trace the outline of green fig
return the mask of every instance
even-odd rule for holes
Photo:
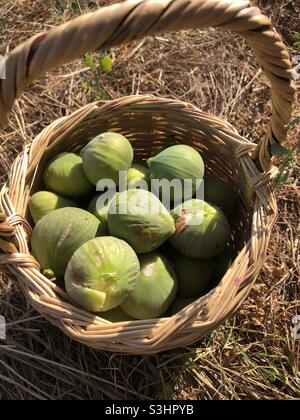
[[[110,205],[112,198],[107,197],[104,201],[104,204],[100,198],[104,195],[100,194],[96,196],[95,196],[90,203],[88,209],[88,211],[98,218],[102,223],[107,233],[109,232],[108,225],[108,214]]]
[[[175,268],[178,278],[178,294],[182,296],[187,298],[192,297],[197,297],[201,295],[207,288],[212,278],[214,271],[214,266],[212,260],[197,260],[180,255],[176,258],[175,263]]]
[[[204,184],[204,197],[206,202],[210,202],[218,207],[228,216],[233,212],[235,204],[235,194],[233,186],[228,182],[216,177],[210,176],[206,176]]]
[[[136,287],[140,274],[140,266],[139,261],[134,251],[125,241],[115,238],[107,236],[92,239],[84,244],[75,252],[70,260],[66,271],[65,278],[66,289],[69,297],[87,311],[96,312],[104,312],[112,309],[120,305]]]
[[[76,203],[61,196],[55,193],[47,191],[41,191],[36,193],[30,198],[29,202],[29,206],[30,212],[35,224],[43,217],[54,210],[61,208],[68,207],[76,207]]]
[[[215,273],[215,277],[217,281],[220,281],[226,273],[227,271],[234,261],[236,256],[236,253],[232,245],[233,244],[227,244],[223,251],[219,254],[214,257],[213,260]]]
[[[176,274],[171,265],[164,257],[156,253],[153,253],[145,255],[139,257],[140,262],[141,272],[140,278],[136,287],[126,300],[121,304],[121,308],[130,316],[136,319],[151,319],[156,318],[164,314],[175,298],[177,290],[177,279]]]
[[[93,186],[86,177],[84,171],[81,157],[73,153],[62,153],[52,159],[46,168],[43,177],[46,187],[52,191],[66,197],[80,197],[86,195],[93,190]]]
[[[200,185],[196,183],[203,178],[205,170],[204,162],[200,154],[195,149],[190,146],[181,144],[169,147],[147,161],[149,167],[151,172],[151,178],[160,181],[164,179],[169,181],[180,180],[180,189],[174,189],[170,187],[170,197],[172,201],[182,202],[183,196],[185,200],[192,198],[199,186]],[[163,187],[158,189],[155,193],[161,195],[165,193]]]
[[[223,212],[218,208],[200,200],[192,199],[181,204],[172,211],[172,215],[175,221],[176,231],[170,241],[174,248],[183,255],[195,259],[208,259],[215,256],[225,248],[230,236],[230,226],[227,218]]]
[[[188,306],[196,300],[193,298],[186,298],[181,296],[177,296],[170,308],[170,312],[171,316],[176,314],[186,307]]]
[[[126,314],[120,307],[117,307],[115,308],[105,312],[99,313],[99,316],[104,319],[114,323],[117,322],[122,322],[129,321],[133,320],[133,318]]]
[[[156,249],[165,241],[172,236],[175,230],[174,222],[172,217],[155,195],[145,190],[139,189],[131,189],[133,190],[124,191],[115,195],[111,202],[109,210],[108,223],[110,233],[115,236],[125,240],[130,244],[137,253],[148,253]]]
[[[145,182],[145,188],[142,189],[146,189],[146,183],[148,187],[149,186],[150,180],[150,173],[149,169],[139,164],[133,164],[131,168],[128,170],[127,177],[128,188],[131,189],[135,189],[142,186]]]
[[[101,179],[111,179],[117,186],[119,183],[119,172],[123,171],[127,172],[131,166],[133,159],[133,149],[129,141],[125,137],[120,134],[111,132],[107,132],[99,135],[92,140],[82,149],[81,154],[83,161],[83,165],[85,173],[90,182],[96,185]]]
[[[69,261],[74,252],[82,245],[89,240],[101,234],[101,225],[99,221],[96,217],[84,210],[76,208],[67,208],[57,209],[43,217],[37,224],[34,229],[32,235],[31,242],[33,254],[41,266],[47,277],[51,277],[51,272],[55,276],[63,276]]]

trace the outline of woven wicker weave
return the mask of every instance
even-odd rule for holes
[[[290,118],[294,92],[291,65],[287,49],[267,18],[247,0],[132,0],[104,8],[47,32],[35,36],[14,50],[7,58],[7,78],[0,83],[0,128],[4,128],[16,98],[25,88],[27,84],[55,67],[71,61],[88,52],[121,44],[152,34],[190,28],[217,27],[237,33],[244,37],[254,49],[259,62],[272,87],[272,115],[269,131],[257,146],[239,135],[229,123],[219,118],[202,112],[192,105],[178,101],[145,96],[127,97],[109,102],[98,102],[86,106],[69,116],[56,121],[35,138],[31,146],[18,156],[11,170],[8,183],[2,187],[0,199],[0,268],[11,277],[17,279],[29,302],[52,323],[74,339],[92,347],[117,352],[147,354],[182,346],[196,341],[213,330],[238,309],[249,293],[265,259],[271,230],[276,218],[276,204],[270,186],[273,173],[269,145],[284,141],[286,134],[285,126]],[[233,219],[233,233],[240,253],[218,287],[173,317],[154,320],[111,323],[73,306],[64,291],[40,273],[37,261],[31,256],[29,247],[31,227],[27,220],[29,195],[41,188],[42,170],[51,157],[61,151],[78,151],[92,136],[108,130],[115,130],[124,134],[131,140],[137,157],[144,159],[158,151],[173,137],[174,142],[190,144],[201,152],[208,165],[207,172],[225,177],[234,183],[239,193],[239,199]]]

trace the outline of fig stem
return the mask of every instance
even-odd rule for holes
[[[53,270],[49,269],[45,269],[44,271],[43,269],[43,275],[47,278],[53,281],[57,280],[56,279],[55,272],[54,274]]]

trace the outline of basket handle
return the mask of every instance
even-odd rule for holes
[[[265,170],[269,169],[271,164],[270,145],[284,141],[286,137],[286,125],[290,119],[295,88],[292,79],[292,66],[287,48],[267,17],[263,15],[257,7],[253,7],[249,0],[128,0],[122,3],[104,7],[95,12],[82,16],[49,31],[36,35],[12,51],[6,59],[6,79],[0,81],[0,129],[7,125],[7,115],[11,110],[15,100],[30,82],[44,74],[48,71],[80,57],[85,53],[122,44],[153,34],[178,30],[209,27],[216,27],[238,33],[244,37],[254,49],[258,60],[266,76],[270,80],[272,91],[272,113],[270,127],[266,136],[262,139],[257,148],[261,167]]]

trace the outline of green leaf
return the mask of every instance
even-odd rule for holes
[[[281,145],[279,144],[275,144],[273,145],[272,145],[271,149],[273,156],[283,157],[287,155],[289,151]]]
[[[101,70],[105,73],[110,73],[108,72],[112,71],[113,66],[113,62],[112,58],[108,55],[105,55],[101,57],[100,62]]]
[[[89,91],[89,84],[86,82],[82,82],[81,84],[83,89],[87,91],[88,89]]]
[[[94,61],[94,59],[92,55],[90,54],[86,54],[84,58],[84,61],[87,66],[93,71],[96,71],[97,67]]]
[[[291,129],[295,126],[299,124],[300,122],[300,118],[299,121],[295,119],[291,120],[286,126],[286,128]]]
[[[293,36],[294,40],[296,41],[300,41],[300,32],[295,32]]]
[[[300,48],[300,41],[295,41],[297,42],[293,43],[293,46],[297,48]]]
[[[274,182],[274,186],[276,187],[280,187],[286,184],[290,177],[291,176],[290,171],[284,171],[284,172],[280,174],[275,178]]]
[[[290,176],[290,175],[289,171],[285,172],[284,172],[280,178],[280,182],[281,184],[285,184],[288,180]]]
[[[91,80],[90,83],[93,88],[97,89],[98,85],[97,80]]]
[[[291,120],[287,125],[287,128],[290,128],[298,124],[300,124],[300,116],[297,116]]]

